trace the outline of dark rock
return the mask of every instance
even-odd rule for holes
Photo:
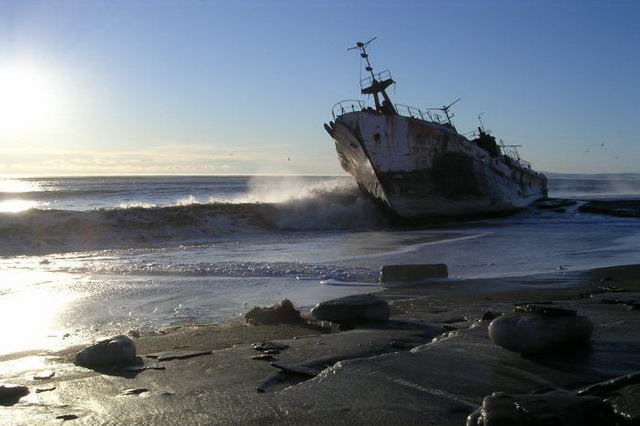
[[[446,264],[410,264],[408,265],[386,265],[381,268],[379,279],[379,283],[411,283],[433,278],[448,278],[448,272]]]
[[[64,415],[59,415],[54,418],[65,421],[69,420],[73,420],[78,419],[78,416],[74,414],[62,414]]]
[[[13,404],[17,402],[21,398],[29,393],[28,387],[22,385],[12,384],[7,384],[0,384],[0,404]]]
[[[611,405],[615,413],[626,420],[630,424],[636,425],[640,424],[640,384],[634,384],[625,386],[615,391],[611,395],[604,399],[604,401]]]
[[[134,365],[128,366],[121,368],[122,371],[137,372],[141,372],[147,370],[164,370],[167,368],[166,367],[160,364],[156,364],[154,365],[147,365],[149,366],[141,365]]]
[[[210,351],[172,351],[157,353],[147,354],[146,357],[155,359],[158,361],[164,361],[176,359],[185,359],[203,355],[209,355],[213,352],[209,350]]]
[[[299,375],[309,377],[314,377],[318,375],[321,370],[311,367],[304,366],[300,365],[286,365],[272,361],[271,365],[276,368],[277,368],[286,373],[295,375]]]
[[[107,338],[96,342],[76,354],[75,359],[75,364],[81,366],[91,368],[98,367],[133,364],[136,360],[136,349],[132,340],[128,337],[123,335]]]
[[[603,426],[616,424],[616,419],[611,408],[598,397],[588,396],[579,396],[566,392],[557,391],[543,394],[510,395],[499,392],[484,398],[482,406],[467,418],[467,426],[511,425],[544,426],[560,425],[569,426]]]
[[[165,366],[160,364],[155,364],[157,365],[151,365],[145,366],[145,369],[150,370],[166,370],[166,368]]]
[[[138,395],[145,392],[149,392],[149,388],[132,388],[130,389],[126,389],[122,391],[121,391],[119,395],[123,396],[134,395]]]
[[[265,342],[255,343],[251,345],[253,349],[264,352],[269,352],[273,355],[275,353],[270,351],[281,351],[289,348],[289,345],[281,343],[270,341],[263,341]],[[277,353],[279,352],[274,352]]]
[[[45,380],[50,379],[55,376],[55,372],[51,370],[47,370],[40,372],[33,376],[34,379],[37,380]]]
[[[378,297],[368,294],[366,295],[358,295],[348,296],[319,303],[311,311],[312,316],[319,320],[324,320],[340,324],[348,324],[361,322],[378,321],[388,321],[390,314],[390,308],[388,302]]]
[[[481,318],[481,321],[485,321],[492,320],[502,315],[502,313],[496,313],[490,310],[486,312],[485,312]]]
[[[40,387],[36,388],[35,392],[38,393],[46,392],[55,390],[56,388],[57,387],[52,385],[50,386],[44,387]]]
[[[539,353],[555,347],[568,344],[588,341],[593,331],[593,326],[588,317],[577,315],[544,315],[537,313],[523,313],[515,312],[498,317],[490,323],[488,331],[491,339],[500,346],[511,351],[523,353]]]
[[[287,299],[282,299],[280,302],[269,307],[264,308],[260,307],[255,307],[245,314],[244,317],[245,321],[251,324],[257,325],[266,324],[264,325],[275,324],[293,324],[305,321],[300,317],[300,311],[296,310],[292,302]]]
[[[627,375],[618,377],[602,382],[591,385],[578,391],[578,394],[583,395],[587,395],[598,396],[604,398],[621,388],[627,386],[640,384],[640,372],[636,372]]]

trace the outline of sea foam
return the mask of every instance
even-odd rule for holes
[[[370,201],[363,198],[356,188],[337,184],[284,188],[271,194],[257,192],[240,202],[218,202],[200,203],[193,195],[177,201],[174,205],[159,207],[151,203],[121,203],[117,208],[80,211],[34,209],[14,214],[0,214],[0,255],[11,255],[135,247],[158,247],[166,244],[199,243],[211,243],[235,236],[248,236],[285,230],[299,230],[370,229],[383,223],[383,219]]]

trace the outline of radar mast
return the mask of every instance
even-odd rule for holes
[[[365,69],[371,76],[361,80],[361,94],[373,95],[377,112],[388,114],[398,114],[385,90],[390,86],[395,83],[389,71],[385,71],[375,74],[367,53],[365,48],[378,37],[375,37],[366,42],[357,42],[355,46],[347,50],[359,50],[361,58],[365,59],[367,65]],[[383,99],[381,104],[380,100],[380,94]]]

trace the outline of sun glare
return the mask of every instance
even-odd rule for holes
[[[27,270],[10,270],[3,266],[0,270],[0,274],[3,308],[0,312],[0,333],[3,337],[3,344],[0,348],[0,356],[19,351],[45,348],[50,345],[55,343],[55,339],[47,337],[61,335],[61,322],[60,317],[74,300],[79,297],[78,294],[63,290],[64,276]],[[22,318],[19,324],[15,323],[16,318]]]
[[[4,67],[0,66],[0,133],[30,133],[44,130],[55,122],[55,116],[57,112],[57,101],[53,83],[47,77],[46,73],[34,67],[22,66],[12,66]]]
[[[38,202],[30,200],[12,199],[10,200],[0,201],[0,213],[18,213],[34,208],[38,206]]]
[[[24,180],[13,179],[7,178],[0,178],[0,193],[18,193],[31,192],[40,190],[40,186],[36,183]]]
[[[0,207],[0,213],[17,213],[37,207],[39,203],[37,201],[21,199],[21,194],[37,191],[40,189],[38,185],[30,181],[5,178],[0,178]]]

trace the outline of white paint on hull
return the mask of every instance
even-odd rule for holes
[[[358,111],[341,115],[328,130],[334,139],[342,168],[354,176],[361,188],[386,205],[399,216],[411,217],[463,215],[505,212],[520,209],[538,199],[546,197],[546,177],[525,167],[518,162],[506,156],[492,157],[485,150],[456,132],[453,127],[398,115],[385,115],[370,111]]]

